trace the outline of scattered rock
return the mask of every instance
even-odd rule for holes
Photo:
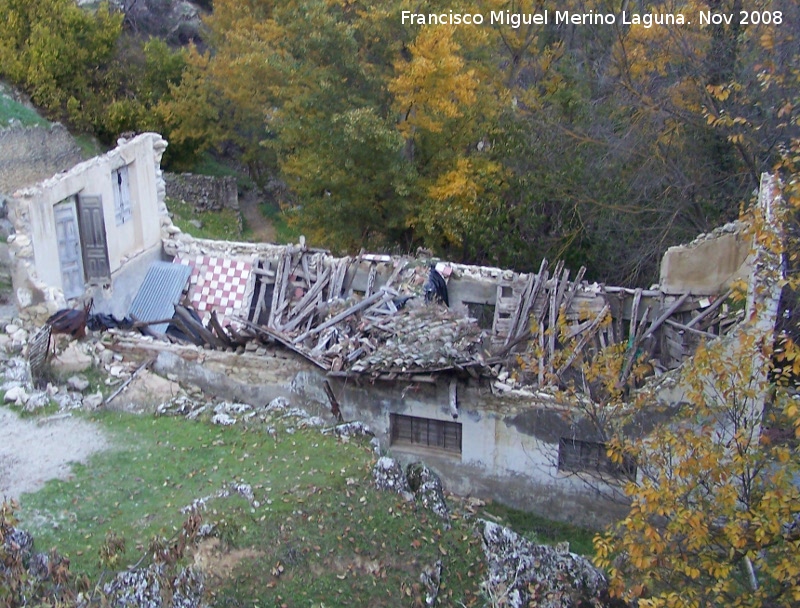
[[[414,493],[416,499],[427,509],[431,510],[443,519],[445,529],[450,529],[449,519],[450,515],[444,496],[441,480],[434,472],[422,463],[413,463],[407,466],[407,477],[409,485]]]
[[[324,434],[333,434],[340,437],[350,437],[363,436],[374,437],[374,434],[368,426],[363,423],[358,421],[354,421],[338,425],[323,431]]]
[[[104,403],[104,398],[103,393],[99,391],[94,394],[84,397],[82,401],[83,408],[88,411],[91,411],[97,409]]]
[[[584,605],[602,605],[607,593],[607,581],[602,573],[583,557],[548,546],[534,544],[509,529],[489,521],[480,520],[483,527],[482,534],[483,546],[488,568],[488,577],[481,585],[492,604],[520,608],[534,605],[541,608],[571,608]]]
[[[35,391],[29,395],[29,397],[25,405],[25,411],[31,412],[48,407],[51,403],[51,399],[49,395],[46,391]]]
[[[231,426],[236,423],[237,419],[225,413],[218,413],[213,416],[211,420],[213,424],[224,426]]]
[[[70,377],[67,381],[68,387],[74,390],[82,393],[84,391],[88,388],[90,383],[84,376],[80,375],[75,375]]]
[[[226,414],[232,416],[240,415],[250,411],[254,408],[250,405],[245,403],[239,403],[223,402],[216,405],[214,409],[215,414]]]
[[[172,582],[165,575],[164,565],[154,564],[146,568],[140,568],[119,573],[112,581],[103,586],[103,590],[111,606],[115,608],[161,608],[166,605],[184,608],[200,608],[204,585],[202,574],[190,568],[183,570]],[[161,596],[173,595],[172,601],[166,604]],[[162,585],[168,585],[170,593],[162,593]]]
[[[85,352],[83,346],[77,342],[71,342],[65,350],[52,359],[51,365],[57,370],[63,372],[82,372],[90,368],[93,364],[93,360],[91,356]]]
[[[437,600],[440,586],[442,570],[442,563],[440,559],[433,566],[425,568],[420,577],[420,582],[424,585],[426,592],[426,606],[431,607],[435,605]]]
[[[268,413],[279,412],[285,411],[291,407],[289,401],[284,397],[275,397],[263,410]]]
[[[14,386],[6,390],[4,397],[4,401],[7,403],[13,403],[19,406],[25,405],[28,402],[29,396],[26,390],[21,386]]]

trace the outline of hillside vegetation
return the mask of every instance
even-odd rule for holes
[[[470,2],[383,0],[215,0],[205,20],[201,47],[171,48],[142,29],[166,8],[144,1],[125,15],[102,4],[91,12],[79,10],[72,0],[0,1],[0,14],[12,16],[0,23],[0,73],[25,89],[46,113],[111,142],[121,130],[160,130],[171,141],[165,161],[175,167],[190,167],[209,148],[239,163],[315,244],[353,253],[363,248],[411,251],[423,245],[452,260],[534,269],[543,256],[565,259],[569,267],[588,266],[588,277],[623,284],[652,282],[662,250],[735,217],[758,183],[760,172],[771,170],[798,135],[798,32],[800,7],[792,0],[692,0],[631,3],[613,0],[474,0]],[[470,13],[485,16],[483,25],[419,25],[403,19],[403,11],[430,14]],[[632,23],[623,13],[682,16],[684,23]],[[549,23],[512,26],[508,21],[548,11]],[[569,11],[582,22],[556,22],[556,11]],[[492,23],[491,13],[504,15],[505,24]],[[594,14],[603,15],[603,23],[592,24]]]

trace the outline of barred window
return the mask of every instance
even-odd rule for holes
[[[114,204],[116,225],[121,225],[130,220],[132,216],[132,206],[129,179],[128,166],[124,166],[112,172],[112,181],[114,193]]]
[[[391,444],[419,445],[457,453],[462,453],[462,427],[461,423],[443,420],[439,420],[396,414],[390,414],[390,426]]]
[[[615,463],[608,456],[606,443],[601,442],[580,440],[562,437],[559,442],[558,470],[572,472],[586,472],[615,477],[620,479],[625,478],[631,479],[635,478],[637,469],[635,461],[629,457],[625,457],[622,463]]]

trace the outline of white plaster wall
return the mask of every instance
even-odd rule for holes
[[[15,195],[15,223],[18,234],[29,233],[33,249],[34,282],[48,286],[62,288],[62,280],[55,229],[54,205],[74,195],[94,195],[102,197],[110,270],[113,276],[125,260],[139,253],[161,245],[159,209],[159,178],[157,166],[166,143],[158,134],[146,133],[122,144],[108,153],[77,165],[67,172],[49,179],[33,187],[18,191]],[[128,165],[132,205],[132,219],[120,226],[116,226],[112,171],[124,165]]]

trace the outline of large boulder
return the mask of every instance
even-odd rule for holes
[[[378,459],[373,469],[373,477],[376,487],[381,490],[386,490],[410,495],[410,489],[406,475],[402,467],[399,462],[392,458],[384,456]]]
[[[413,463],[408,465],[407,470],[407,476],[408,482],[417,500],[427,509],[431,510],[444,520],[444,528],[449,529],[450,525],[449,520],[450,516],[449,509],[445,500],[441,480],[438,475],[422,463]]]

